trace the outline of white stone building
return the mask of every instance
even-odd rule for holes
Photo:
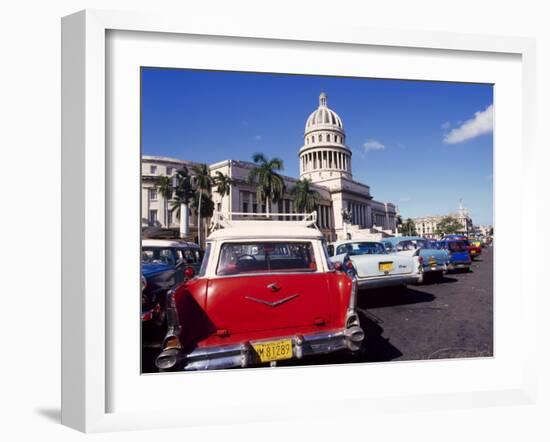
[[[327,97],[323,92],[319,98],[319,107],[309,115],[305,125],[304,142],[299,150],[300,178],[310,179],[321,198],[318,210],[318,225],[328,239],[332,241],[347,235],[356,238],[371,238],[375,239],[395,234],[396,224],[396,209],[393,204],[375,201],[371,195],[369,186],[354,180],[352,173],[352,150],[345,144],[346,136],[341,118],[327,106]],[[179,224],[177,217],[166,213],[166,203],[155,187],[152,177],[162,175],[173,176],[176,170],[183,165],[190,166],[192,162],[168,158],[144,156],[142,160],[142,225],[155,225],[177,229]],[[224,212],[265,213],[265,206],[256,200],[256,187],[247,182],[247,177],[254,164],[250,162],[228,159],[208,166],[212,175],[218,171],[232,178],[235,182],[230,194],[222,197],[214,191],[213,196],[216,210]],[[283,199],[272,206],[271,213],[295,214],[292,199],[288,193],[297,179],[283,175],[287,191]],[[189,223],[191,240],[196,238],[196,218],[191,216]],[[351,211],[351,223],[345,226],[341,215],[344,209]]]
[[[438,225],[445,217],[452,217],[460,223],[461,227],[456,233],[463,233],[465,234],[472,231],[472,221],[468,213],[467,209],[465,209],[461,199],[458,211],[447,215],[429,216],[413,218],[412,220],[414,223],[417,234],[429,238],[438,238],[440,235],[437,230]]]

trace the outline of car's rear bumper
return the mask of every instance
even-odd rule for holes
[[[423,271],[424,273],[437,272],[443,272],[447,271],[447,265],[443,264],[441,265],[427,265],[423,266]]]
[[[357,325],[346,329],[320,333],[274,337],[268,340],[248,341],[238,344],[212,347],[198,348],[187,354],[175,349],[169,349],[162,352],[157,359],[156,365],[160,369],[171,368],[178,364],[186,371],[198,370],[221,369],[244,367],[258,364],[260,362],[252,344],[268,341],[276,341],[288,339],[292,341],[292,359],[302,359],[303,357],[329,353],[341,350],[356,350],[364,338],[363,330]]]
[[[469,269],[471,265],[471,262],[456,262],[454,263],[450,263],[448,266],[448,270],[454,270],[465,269]]]
[[[417,283],[421,280],[421,276],[419,274],[407,275],[389,275],[377,277],[369,277],[365,278],[357,277],[357,281],[359,289],[380,288],[384,287],[397,286],[407,284],[413,284]]]

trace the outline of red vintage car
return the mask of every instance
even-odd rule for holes
[[[472,239],[468,241],[468,248],[471,258],[473,259],[476,257],[481,255],[482,251],[481,242],[477,240],[473,239]]]
[[[341,351],[358,351],[364,338],[356,310],[357,282],[346,273],[335,269],[329,260],[323,235],[315,226],[315,214],[309,214],[299,221],[251,220],[228,220],[219,215],[216,224],[219,228],[209,236],[202,265],[198,274],[169,293],[167,304],[168,332],[163,342],[163,350],[156,360],[156,365],[160,371],[173,370],[197,370],[255,366],[265,364],[275,365],[279,360],[305,358],[312,355]]]

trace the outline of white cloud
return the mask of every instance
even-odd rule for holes
[[[472,119],[468,120],[458,127],[451,130],[449,133],[445,134],[443,141],[448,144],[454,144],[462,142],[493,131],[493,105],[489,105],[484,111],[477,111]]]
[[[367,152],[373,150],[383,150],[387,147],[379,141],[374,139],[368,139],[363,145],[364,152]]]
[[[447,130],[451,127],[451,123],[448,121],[444,122],[441,126],[441,127],[443,130]]]

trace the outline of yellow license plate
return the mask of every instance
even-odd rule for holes
[[[261,362],[265,362],[288,359],[291,359],[293,354],[292,349],[292,339],[288,339],[284,340],[276,341],[257,343],[251,344],[259,357]]]
[[[384,263],[379,263],[379,271],[386,272],[393,270],[393,262],[382,262]]]

